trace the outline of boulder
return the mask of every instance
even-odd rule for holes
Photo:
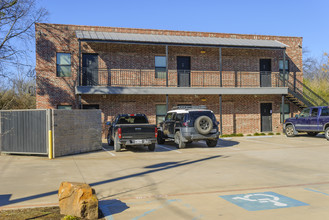
[[[87,219],[98,219],[98,200],[95,194],[95,190],[88,185],[89,184],[82,183],[66,182],[62,182],[58,192],[59,204],[61,214],[74,216]]]

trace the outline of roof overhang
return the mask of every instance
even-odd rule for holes
[[[241,39],[231,38],[206,37],[186,36],[167,35],[151,34],[120,33],[116,32],[83,31],[78,30],[76,32],[76,36],[80,41],[93,42],[113,43],[134,44],[162,45],[189,46],[216,47],[227,47],[242,48],[265,49],[284,49],[288,46],[278,41],[274,40]]]

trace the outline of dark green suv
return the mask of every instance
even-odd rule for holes
[[[160,123],[158,130],[158,136],[157,138],[158,144],[163,144],[166,139],[173,140],[177,144],[179,148],[185,148],[186,144],[195,141],[205,140],[208,147],[215,147],[217,143],[220,133],[218,127],[218,123],[215,116],[213,112],[204,106],[178,106],[167,112],[166,116],[164,121]]]

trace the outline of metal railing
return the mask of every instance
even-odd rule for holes
[[[308,106],[314,106],[329,105],[327,101],[320,96],[311,89],[298,79],[297,80],[296,74],[290,72],[289,77],[293,80],[287,80],[287,82],[288,92]]]
[[[240,71],[222,71],[222,75],[219,71],[214,71],[184,70],[168,70],[168,87],[221,87],[220,82],[222,77],[222,87],[285,87],[282,82],[279,72],[262,72]],[[82,71],[80,85],[85,86],[95,86],[140,87],[166,87],[167,85],[165,72],[156,72],[155,70],[139,69],[96,69],[82,68]]]

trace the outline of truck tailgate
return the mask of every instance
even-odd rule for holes
[[[118,125],[118,127],[120,127],[122,131],[122,139],[126,139],[125,138],[129,139],[133,138],[134,139],[150,139],[155,138],[155,130],[156,126],[155,125],[143,124],[132,124],[130,125]]]

